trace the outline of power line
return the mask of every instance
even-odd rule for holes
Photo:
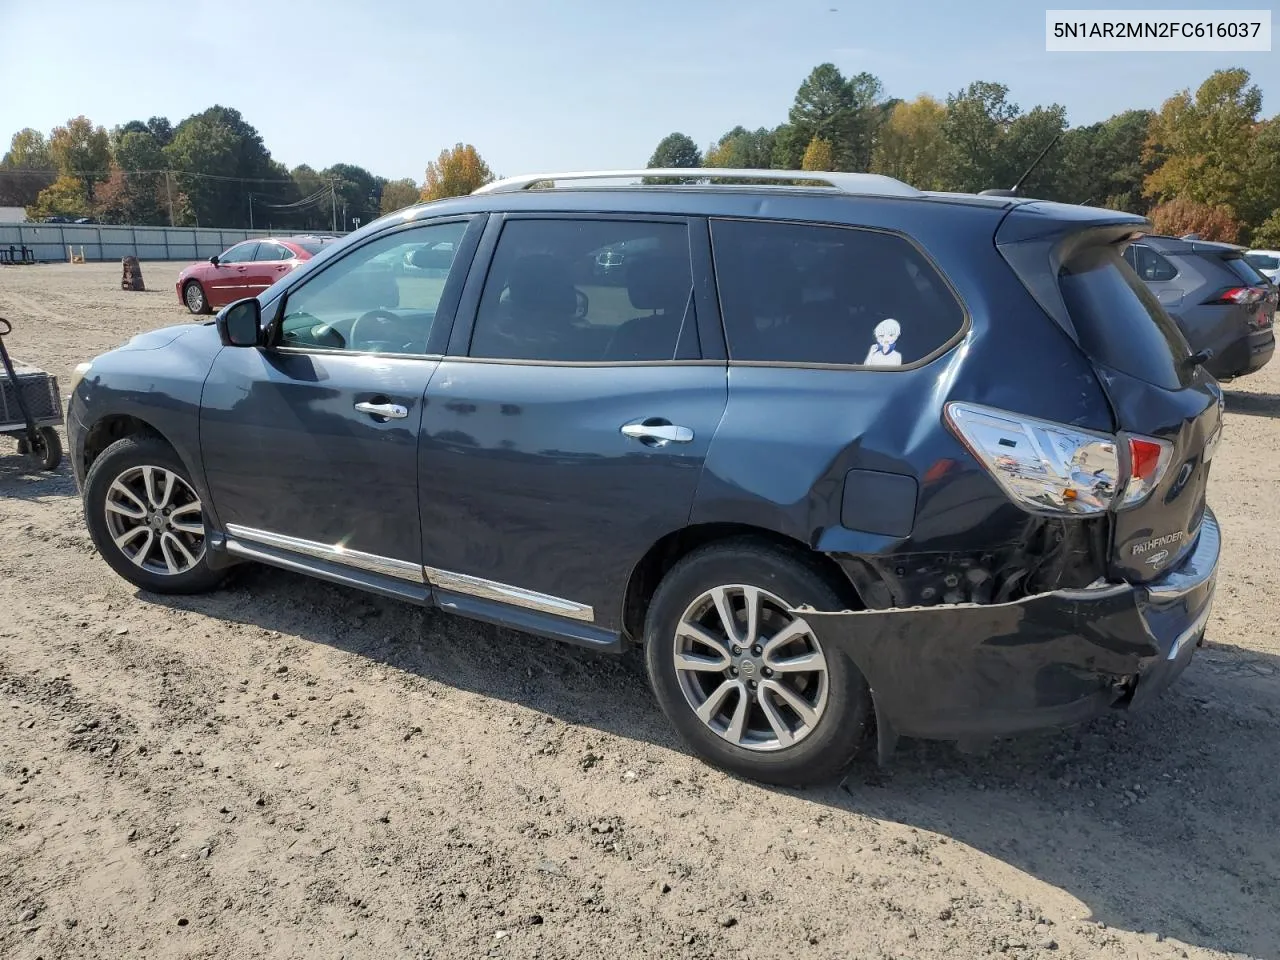
[[[319,189],[312,194],[300,200],[292,202],[288,202],[279,204],[271,203],[261,200],[256,200],[258,206],[263,207],[280,210],[294,209],[316,204],[320,200],[324,199],[325,195],[329,193],[329,189],[327,186]]]

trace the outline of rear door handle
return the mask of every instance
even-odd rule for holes
[[[692,429],[687,427],[663,422],[647,422],[625,424],[620,429],[624,435],[644,441],[649,441],[656,445],[664,444],[669,442],[686,443],[693,441],[694,433]]]
[[[407,418],[409,412],[405,406],[392,403],[377,403],[362,401],[354,404],[354,410],[373,416],[388,419],[400,419]]]

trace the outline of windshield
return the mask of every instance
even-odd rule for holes
[[[1280,257],[1258,254],[1247,254],[1244,259],[1252,266],[1259,270],[1276,270],[1280,269]]]
[[[1168,389],[1177,389],[1183,385],[1184,367],[1182,360],[1191,353],[1185,338],[1155,297],[1113,246],[1091,246],[1073,256],[1062,268],[1059,275],[1060,289],[1083,348],[1094,359],[1116,370]]]

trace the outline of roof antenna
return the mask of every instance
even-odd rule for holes
[[[1015,197],[1022,186],[1031,173],[1036,169],[1047,154],[1063,135],[1060,131],[1041,152],[1013,186],[1009,189],[999,188],[990,188],[981,191],[979,195]]]

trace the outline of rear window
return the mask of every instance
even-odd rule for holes
[[[301,248],[313,256],[319,253],[327,244],[332,242],[306,240],[304,241],[294,241],[295,245]]]
[[[959,302],[931,264],[910,242],[898,236],[862,229],[771,221],[714,220],[711,226],[719,296],[732,360],[898,367],[924,360],[951,341],[963,328],[965,317]]]
[[[1243,257],[1224,258],[1225,265],[1242,280],[1250,286],[1267,285],[1268,281]]]
[[[1259,254],[1247,254],[1244,259],[1255,268],[1259,270],[1275,270],[1280,269],[1280,258]]]
[[[1059,275],[1060,289],[1083,348],[1095,360],[1118,371],[1168,389],[1177,389],[1182,385],[1185,372],[1183,361],[1190,353],[1186,340],[1156,298],[1112,246],[1093,246],[1077,253],[1062,268]]]

